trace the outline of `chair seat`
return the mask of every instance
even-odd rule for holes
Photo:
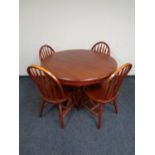
[[[106,84],[105,86],[105,82],[102,82],[104,83],[93,85],[94,86],[90,86],[85,89],[85,93],[89,98],[98,102],[102,102],[100,103],[106,102],[104,103],[109,102],[110,102],[115,98],[105,98],[105,92],[106,94],[105,88]]]

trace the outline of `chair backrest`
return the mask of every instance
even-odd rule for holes
[[[107,79],[106,84],[105,92],[106,92],[104,97],[107,99],[117,97],[115,96],[119,93],[118,92],[123,80],[131,69],[132,68],[132,64],[128,63],[125,64],[120,67]]]
[[[106,55],[110,56],[110,48],[108,44],[102,41],[99,42],[96,43],[96,45],[95,43],[91,49],[92,51],[97,52],[102,54],[106,54]]]
[[[43,99],[47,100],[45,101],[50,101],[57,102],[65,100],[65,98],[63,88],[60,82],[59,81],[54,75],[44,68],[36,65],[32,65],[27,68],[27,71],[31,78],[37,86]]]
[[[51,46],[44,44],[46,45],[41,46],[39,52],[40,61],[42,61],[46,58],[54,53],[55,53],[55,52]]]

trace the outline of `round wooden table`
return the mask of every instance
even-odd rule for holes
[[[44,60],[42,61],[41,66],[42,66],[47,69],[57,77],[61,82],[61,83],[65,85],[76,86],[80,87],[98,83],[115,71],[117,67],[117,63],[116,62],[111,56],[107,56],[103,54],[97,53],[94,52],[90,50],[78,49],[74,49],[72,50],[68,50],[57,52],[53,54]]]

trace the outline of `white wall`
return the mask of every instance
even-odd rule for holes
[[[45,43],[49,44],[57,51],[66,49],[83,48],[89,49],[92,45],[98,41],[102,40],[106,42],[110,45],[112,51],[112,55],[117,61],[119,66],[120,65],[126,62],[130,62],[134,65],[134,0],[20,0],[20,69],[20,75],[27,75],[26,70],[27,66],[33,63],[39,64],[38,50],[41,45]],[[134,74],[134,67],[130,73],[130,74]]]

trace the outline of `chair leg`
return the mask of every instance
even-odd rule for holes
[[[59,115],[61,128],[64,128],[64,120],[62,111],[62,107],[60,103],[58,107],[59,109]]]
[[[42,117],[43,109],[44,111],[45,102],[46,101],[42,100],[40,109],[39,116],[40,117]]]
[[[102,117],[103,109],[103,105],[101,104],[99,105],[98,114],[98,129],[102,128],[101,127]]]
[[[117,104],[116,99],[112,102],[114,103],[115,112],[118,113],[118,108]]]

